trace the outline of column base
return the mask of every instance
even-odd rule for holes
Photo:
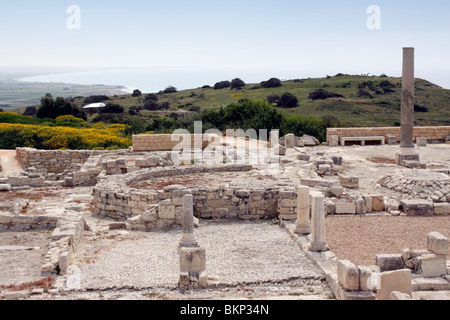
[[[329,249],[326,243],[327,242],[311,242],[311,246],[309,247],[309,251],[318,252],[322,252],[329,251]]]
[[[183,232],[179,245],[181,247],[199,247],[198,241],[197,240],[195,234],[184,234]]]
[[[296,234],[303,235],[307,235],[311,234],[311,227],[309,226],[296,226],[295,230],[294,228],[294,233]]]
[[[408,167],[413,168],[420,168],[420,157],[417,151],[417,150],[409,148],[401,148],[396,154],[396,164],[400,166]]]

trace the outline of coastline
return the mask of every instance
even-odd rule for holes
[[[0,108],[10,111],[19,109],[39,104],[41,99],[46,93],[50,93],[55,97],[59,96],[64,98],[81,96],[102,95],[106,95],[110,96],[117,95],[124,95],[132,93],[134,89],[126,86],[108,85],[99,84],[89,85],[73,83],[53,82],[41,82],[23,81],[24,78],[18,78],[16,79],[0,79]]]

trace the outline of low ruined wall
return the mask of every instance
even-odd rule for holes
[[[181,224],[182,218],[181,210],[182,198],[187,192],[192,193],[194,200],[194,214],[202,218],[235,219],[275,218],[281,215],[286,218],[291,218],[295,216],[297,194],[294,188],[285,187],[281,188],[260,188],[251,190],[239,188],[222,188],[203,186],[198,186],[187,191],[185,187],[172,185],[160,190],[146,190],[131,188],[130,184],[140,181],[145,181],[161,177],[196,174],[208,172],[235,171],[248,171],[253,168],[248,165],[225,164],[211,167],[203,165],[146,169],[120,176],[109,176],[104,178],[93,188],[95,213],[101,216],[110,218],[120,221],[125,221],[130,218],[142,215],[153,205],[159,205],[160,211],[171,212],[170,214],[160,213],[163,217],[169,216],[173,223]]]
[[[201,135],[181,134],[177,135],[173,134],[156,134],[152,135],[133,135],[133,151],[136,152],[165,151],[171,151],[175,149],[180,150],[187,148],[204,148],[210,144],[217,136],[209,135]]]
[[[388,136],[395,136],[399,142],[400,141],[401,127],[372,127],[364,128],[327,128],[327,141],[330,142],[330,136],[338,136],[339,140],[342,137],[353,137],[376,136],[383,136],[387,139]],[[413,135],[415,140],[420,137],[426,137],[428,142],[444,142],[449,135],[450,137],[450,126],[441,126],[439,127],[415,127]]]
[[[40,171],[45,171],[46,174],[53,173],[58,174],[70,169],[72,164],[84,164],[90,156],[105,154],[121,154],[127,151],[123,150],[104,151],[98,150],[39,150],[32,148],[16,148],[16,155],[22,166],[24,170],[33,167]]]

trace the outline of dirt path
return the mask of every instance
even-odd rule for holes
[[[14,150],[0,150],[0,160],[1,167],[3,171],[0,172],[0,175],[8,176],[9,175],[15,175],[19,174],[22,170],[22,167],[16,158],[16,151]]]

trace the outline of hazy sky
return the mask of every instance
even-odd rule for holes
[[[416,47],[416,75],[450,89],[450,0],[432,0],[428,1],[404,0],[334,0],[298,1],[274,0],[244,0],[146,1],[126,0],[91,1],[81,0],[27,1],[23,0],[5,1],[0,3],[0,66],[26,66],[31,65],[93,67],[189,67],[242,70],[276,70],[287,75],[298,74],[297,78],[331,75],[341,72],[355,74],[368,73],[401,76],[402,47],[411,46]],[[371,29],[366,25],[372,14],[366,11],[371,4],[380,7],[380,29]],[[80,8],[80,15],[76,17],[66,11],[71,4]],[[66,23],[73,17],[77,18],[68,22],[79,22],[80,29],[70,29]]]

